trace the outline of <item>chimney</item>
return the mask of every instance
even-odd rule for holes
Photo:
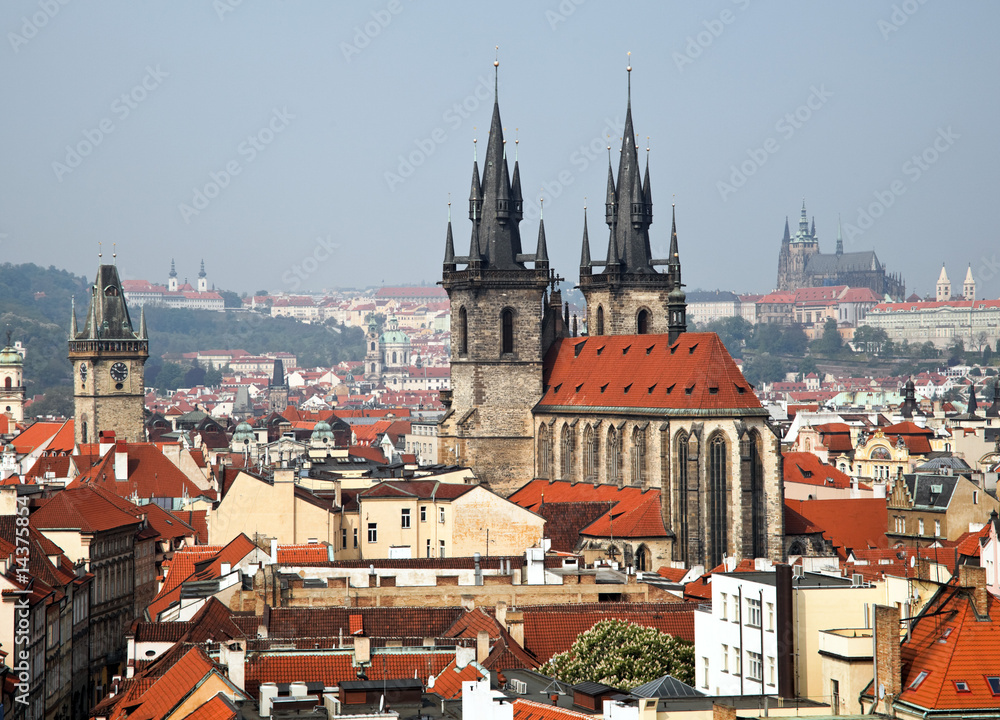
[[[368,636],[358,635],[354,637],[354,659],[356,664],[371,663],[370,640]]]
[[[974,608],[978,617],[983,618],[988,616],[988,609],[986,585],[986,571],[985,567],[966,565],[959,565],[959,585],[969,591]]]
[[[270,560],[271,564],[277,564],[278,560],[277,558],[278,554],[278,542],[277,538],[273,538],[270,542]]]
[[[507,603],[503,601],[498,601],[495,608],[495,617],[498,623],[507,631]]]
[[[875,605],[874,638],[875,646],[874,669],[874,680],[875,706],[883,698],[885,702],[884,712],[891,714],[891,706],[900,693],[901,677],[900,636],[900,612],[898,608],[880,605]]]
[[[484,630],[477,633],[476,642],[476,662],[481,664],[484,663],[489,655],[490,649],[490,640],[489,633]]]
[[[127,481],[128,477],[128,462],[127,443],[124,441],[117,441],[115,444],[114,471],[116,481],[121,482]]]
[[[523,612],[519,611],[508,610],[506,614],[507,630],[513,639],[522,647],[524,646],[524,623]]]
[[[108,452],[114,447],[116,443],[114,431],[101,431],[99,434],[99,455],[103,457]]]

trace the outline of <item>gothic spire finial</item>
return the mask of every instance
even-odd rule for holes
[[[843,255],[843,243],[841,222],[841,218],[838,212],[838,228],[836,244],[836,255]]]
[[[77,325],[77,319],[75,309],[75,295],[71,297],[71,320],[70,339],[75,339],[78,332]]]
[[[102,243],[100,241],[98,242],[99,248],[99,252],[98,254],[99,260],[102,259],[103,255],[102,247]]]
[[[584,224],[582,244],[581,259],[580,265],[582,269],[591,267],[591,255],[589,241],[587,217],[587,210],[586,199],[585,197],[584,212]]]
[[[113,254],[112,256],[113,260],[113,264],[116,264],[116,259],[117,255],[116,248],[116,243],[113,243]]]
[[[628,106],[630,109],[631,99],[631,74],[632,68],[630,60],[631,51],[627,52],[628,62],[626,70],[627,70],[628,84]]]
[[[495,48],[496,54],[494,63],[495,73],[495,102],[498,102],[498,68],[499,64],[498,55],[498,44]]]

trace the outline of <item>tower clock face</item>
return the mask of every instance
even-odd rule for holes
[[[110,369],[110,377],[117,382],[122,382],[128,377],[128,368],[126,364],[122,362],[115,362]]]

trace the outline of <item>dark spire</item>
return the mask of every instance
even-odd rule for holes
[[[75,308],[75,295],[71,299],[71,320],[70,339],[75,339],[78,332],[77,324],[77,320]]]
[[[647,225],[652,223],[652,206],[650,180],[649,163],[649,146],[647,149],[646,164],[644,178],[642,183],[643,191],[643,198],[645,214],[645,221]]]
[[[816,235],[816,227],[815,218],[813,215],[812,220],[812,222],[810,234],[813,239],[815,239]]]
[[[608,169],[607,192],[606,199],[606,222],[609,227],[612,227],[616,211],[616,193],[615,182],[611,163],[610,144],[608,147],[608,156],[609,160]]]
[[[511,186],[505,150],[505,145],[502,162],[502,173],[500,182],[497,188],[496,211],[497,222],[504,226],[510,218],[511,190]]]
[[[904,400],[900,409],[900,414],[905,418],[912,418],[915,410],[917,406],[915,398],[915,385],[910,377],[904,385]]]
[[[974,380],[970,385],[968,406],[966,415],[973,416],[978,408],[978,402],[977,400]]]
[[[1000,377],[995,379],[993,391],[993,399],[992,404],[985,412],[986,417],[1000,417]]]
[[[203,278],[207,276],[206,275],[204,260],[202,258],[200,265],[200,270],[198,276],[199,278]]]
[[[841,223],[840,217],[838,214],[838,228],[836,244],[836,255],[841,256],[843,253],[843,243]]]
[[[523,202],[517,153],[518,140],[515,138],[515,160],[510,193],[511,208],[510,209],[510,217],[515,223],[519,223],[523,218]]]
[[[148,334],[145,313],[145,309],[143,304],[140,311],[140,322],[139,339],[148,339]]]
[[[279,357],[274,360],[272,379],[271,378],[270,386],[274,387],[280,387],[285,385],[285,379],[283,366],[283,362]]]
[[[168,277],[173,278],[177,277],[177,273],[175,269],[175,264],[174,259],[171,259],[171,263],[170,270],[168,276]]]
[[[482,187],[478,165],[476,140],[474,140],[474,160],[472,181],[469,200],[469,219],[472,220],[476,217],[481,217],[482,203]]]
[[[672,343],[683,333],[687,331],[686,322],[686,296],[682,289],[681,274],[676,227],[676,213],[675,206],[672,206],[672,222],[669,273],[672,287],[668,295],[667,305],[668,321],[668,341]]]
[[[125,300],[123,290],[116,265],[99,265],[97,277],[91,291],[91,301],[85,328],[77,335],[77,339],[133,340],[138,339],[133,327]]]
[[[809,235],[809,226],[806,208],[805,200],[803,200],[799,224],[799,231],[798,235],[803,237]]]
[[[585,267],[589,271],[591,264],[591,255],[589,241],[587,221],[587,210],[585,205],[584,210],[584,224],[581,257],[580,266],[582,271]]]
[[[472,226],[473,225],[468,261],[470,267],[481,265],[482,255],[480,248],[480,241],[479,230],[480,222],[475,208],[473,208]]]
[[[672,205],[672,222],[671,237],[668,261],[668,272],[670,275],[674,286],[679,287],[681,283],[681,266],[679,258],[679,254],[678,241],[676,227],[676,210],[675,205]]]
[[[449,201],[448,208],[448,218],[446,238],[446,244],[444,260],[444,272],[454,272],[456,269],[454,245],[451,217],[451,204]]]
[[[535,257],[535,269],[543,268],[547,269],[549,262],[546,243],[544,227],[544,221],[542,215],[542,211],[543,200],[540,201],[540,211],[539,228],[537,246]]]
[[[791,236],[790,238],[789,221],[787,215],[786,218],[784,230],[784,234],[782,242],[786,243],[790,242]]]

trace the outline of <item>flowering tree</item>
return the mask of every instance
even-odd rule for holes
[[[652,628],[618,620],[603,620],[579,636],[568,651],[554,656],[540,671],[568,683],[592,681],[623,689],[632,688],[668,674],[681,681],[690,684],[694,683],[694,648],[692,644]]]

